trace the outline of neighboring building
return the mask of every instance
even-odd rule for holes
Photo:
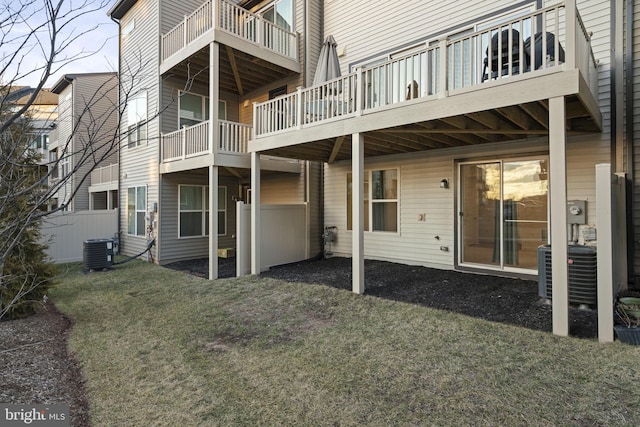
[[[31,147],[41,155],[41,164],[45,166],[48,161],[48,149],[50,134],[55,129],[55,122],[57,118],[57,112],[58,96],[46,88],[43,88],[36,96],[27,113],[32,125],[33,140]],[[35,90],[34,88],[26,87],[17,87],[14,91],[25,94],[15,101],[17,107],[25,105],[28,101]]]
[[[118,78],[116,72],[68,74],[60,78],[50,90],[58,96],[58,115],[54,130],[49,136],[48,161],[53,169],[50,179],[55,180],[76,170],[71,179],[66,182],[52,199],[52,208],[63,207],[63,210],[76,212],[90,210],[114,209],[118,207],[118,165],[117,142],[118,104]]]
[[[252,102],[272,98],[306,84],[304,69],[308,66],[301,48],[308,38],[313,46],[320,46],[320,23],[315,24],[312,37],[306,28],[303,1],[281,0],[272,3],[216,1],[122,0],[115,2],[108,14],[120,23],[120,101],[126,104],[121,131],[120,161],[121,177],[121,250],[128,254],[140,253],[154,238],[153,259],[162,264],[187,259],[210,257],[210,277],[217,277],[217,248],[236,248],[236,200],[250,200],[250,157],[246,147],[252,136]],[[321,164],[274,158],[265,158],[262,162],[262,204],[307,204],[307,246],[302,256],[311,256],[321,253]],[[202,27],[190,29],[195,22]]]

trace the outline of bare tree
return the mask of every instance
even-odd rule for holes
[[[41,220],[55,211],[45,209],[51,196],[67,184],[78,170],[88,163],[95,165],[115,151],[117,144],[117,135],[113,130],[106,132],[104,117],[91,117],[76,124],[90,123],[84,133],[87,137],[80,148],[71,144],[71,139],[61,142],[67,152],[80,150],[80,160],[74,164],[72,169],[53,180],[51,175],[58,170],[59,158],[43,169],[37,154],[30,147],[35,130],[32,126],[30,111],[38,95],[51,77],[63,67],[88,58],[100,50],[101,46],[92,51],[81,48],[81,40],[96,30],[97,25],[81,31],[96,13],[104,13],[102,9],[108,4],[107,0],[66,1],[62,0],[5,1],[0,8],[0,318],[25,301],[25,297],[50,280],[51,273],[42,262],[42,249],[38,240]],[[26,91],[20,87],[24,80],[37,82],[34,87]],[[84,115],[90,115],[93,100],[87,100]],[[112,114],[118,114],[118,105],[114,102]],[[22,97],[23,102],[17,103],[17,97]],[[86,176],[76,177],[84,181]],[[116,78],[111,85],[117,86]]]
[[[39,274],[34,261],[33,248],[24,242],[38,236],[40,223],[48,216],[64,209],[98,165],[117,153],[121,144],[126,144],[128,138],[125,111],[130,98],[147,89],[141,86],[144,74],[156,69],[155,64],[144,63],[140,53],[138,63],[119,64],[122,73],[103,83],[88,99],[83,99],[80,110],[72,120],[71,134],[63,140],[58,141],[58,151],[65,155],[46,160],[44,169],[30,146],[34,135],[29,112],[41,90],[45,87],[50,77],[64,66],[86,59],[100,51],[89,51],[78,47],[82,39],[89,37],[98,27],[82,31],[76,29],[80,20],[87,21],[95,13],[104,13],[103,8],[112,0],[22,0],[6,2],[0,7],[0,319],[17,305],[30,300],[29,295],[40,296],[36,290],[49,282],[45,274]],[[24,102],[16,104],[14,100],[19,81],[38,75],[37,81]],[[62,189],[71,188],[71,193],[66,195],[65,202],[51,208],[50,201]],[[155,119],[177,98],[177,93],[168,104],[149,114],[144,125]],[[119,96],[104,110],[105,93],[115,89]],[[199,70],[185,81],[185,90],[190,87],[196,75],[206,70]],[[65,156],[74,158],[70,168],[66,168]],[[100,115],[96,115],[94,106],[101,101]],[[12,271],[8,273],[7,263],[11,263]]]

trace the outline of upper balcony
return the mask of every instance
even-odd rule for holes
[[[590,36],[576,8],[576,0],[567,0],[493,27],[458,38],[445,37],[409,54],[373,66],[360,68],[342,77],[265,102],[254,105],[254,139],[249,144],[249,150],[287,157],[331,162],[351,158],[350,145],[345,143],[355,133],[366,133],[368,142],[364,152],[368,156],[402,153],[447,147],[514,140],[547,135],[549,131],[548,99],[558,97],[565,97],[569,132],[600,132],[602,119],[597,100],[597,63],[592,52]]]
[[[160,73],[163,74],[170,70],[179,76],[182,70],[188,77],[187,60],[191,65],[201,63],[204,67],[208,66],[209,44],[214,41],[226,47],[220,50],[220,73],[224,76],[228,75],[231,81],[244,81],[246,86],[255,81],[253,87],[243,87],[246,92],[258,87],[270,79],[283,77],[291,73],[300,73],[301,67],[298,56],[299,44],[299,35],[266,20],[261,15],[250,12],[226,0],[208,0],[170,31],[161,37],[161,56]],[[251,78],[245,78],[241,73],[249,73]]]

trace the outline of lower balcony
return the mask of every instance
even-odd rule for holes
[[[248,152],[248,143],[253,134],[253,126],[225,120],[216,120],[217,126],[218,145],[214,146],[209,130],[211,121],[209,120],[162,135],[160,143],[161,149],[160,167],[161,173],[168,173],[201,168],[213,165],[250,170],[250,156]],[[269,170],[296,173],[300,171],[300,165],[298,161],[271,157],[266,158],[265,169]]]

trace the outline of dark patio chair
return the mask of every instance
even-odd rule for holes
[[[522,70],[526,70],[528,66],[528,59],[525,48],[520,53],[520,32],[514,29],[509,30],[505,28],[501,33],[497,33],[492,36],[490,49],[491,53],[491,75],[488,74],[489,62],[489,47],[486,51],[483,66],[482,81],[488,80],[489,78],[494,79],[509,74],[509,64],[511,64],[511,74],[518,74]],[[511,33],[511,52],[509,52],[509,36]],[[499,64],[501,66],[499,71]]]
[[[536,33],[532,40],[531,36],[525,40],[523,50],[529,55],[533,57],[533,65],[536,70],[542,68],[543,58],[543,33]],[[546,56],[548,57],[547,61],[555,62],[556,58],[555,51],[555,34],[548,32],[546,34]],[[558,55],[557,59],[561,62],[565,62],[565,51],[559,43]]]

